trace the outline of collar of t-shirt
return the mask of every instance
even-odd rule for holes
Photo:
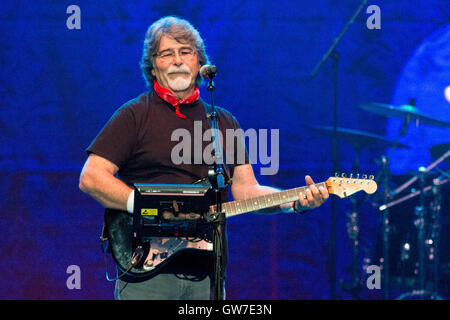
[[[156,93],[160,98],[169,103],[175,108],[176,115],[181,118],[185,119],[187,117],[179,111],[179,106],[183,104],[189,104],[195,102],[200,99],[199,98],[199,91],[198,87],[195,88],[194,93],[190,96],[184,99],[177,99],[168,89],[163,87],[155,80],[153,81],[154,89]]]

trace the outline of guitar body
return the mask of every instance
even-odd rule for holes
[[[132,229],[133,219],[132,215],[125,211],[106,209],[104,216],[105,229],[107,238],[109,242],[109,249],[115,261],[121,270],[126,270],[129,268],[133,253],[132,244]],[[137,270],[129,270],[132,272],[140,272]]]
[[[212,251],[212,244],[208,241],[199,238],[165,237],[147,237],[143,245],[144,253],[140,263],[132,267],[133,256],[135,248],[132,235],[133,229],[133,215],[125,211],[110,209],[106,209],[104,215],[105,229],[109,244],[109,248],[114,260],[120,269],[129,275],[136,276],[148,276],[156,272],[170,261],[174,257],[180,253],[187,250],[203,250]]]

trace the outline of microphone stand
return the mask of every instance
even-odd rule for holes
[[[209,170],[208,175],[215,196],[216,208],[216,212],[209,213],[205,219],[212,224],[213,234],[213,248],[215,260],[214,271],[214,300],[225,300],[224,284],[225,278],[226,252],[226,219],[225,212],[222,211],[222,193],[228,185],[229,179],[223,169],[223,161],[220,137],[216,135],[218,128],[217,113],[214,105],[213,92],[215,88],[214,83],[212,80],[213,75],[210,75],[207,88],[210,93],[211,105],[211,113],[207,115],[211,122],[214,161],[213,170]]]
[[[337,130],[337,102],[338,80],[338,68],[340,57],[340,55],[336,48],[338,44],[351,24],[355,21],[360,12],[367,2],[367,0],[362,0],[361,4],[351,18],[345,25],[328,50],[323,56],[310,75],[311,77],[315,77],[322,66],[331,56],[333,64],[333,88],[334,92],[333,115],[333,133],[332,146],[333,168],[335,172],[339,172],[338,155]],[[333,196],[332,203],[331,228],[330,235],[330,268],[329,272],[331,289],[331,298],[336,299],[336,228],[337,206],[337,199]]]

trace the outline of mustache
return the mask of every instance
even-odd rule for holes
[[[170,66],[167,72],[168,74],[177,73],[185,73],[190,75],[191,74],[191,70],[186,66],[182,65],[184,66],[177,67],[173,66]]]

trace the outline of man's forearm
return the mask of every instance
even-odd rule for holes
[[[125,210],[127,210],[127,201],[132,189],[119,179],[112,175],[101,172],[97,172],[94,170],[83,170],[80,180],[80,189],[84,192],[88,194],[103,205],[106,208]]]
[[[260,185],[258,184],[248,190],[245,194],[245,199],[247,199],[267,194],[269,194],[282,191],[281,189],[273,188],[274,187]],[[264,209],[256,211],[254,211],[254,213],[259,214],[275,214],[283,212],[293,212],[293,202],[289,202],[278,206],[271,207]]]

